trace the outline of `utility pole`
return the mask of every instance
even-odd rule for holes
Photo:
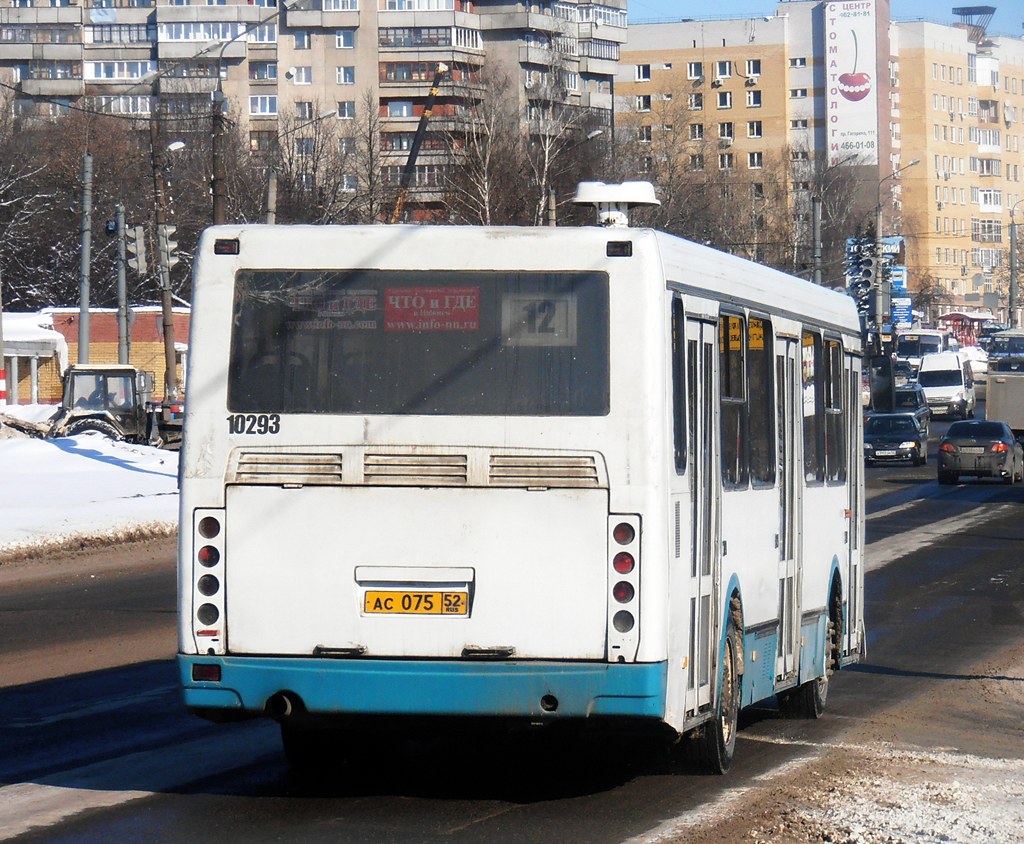
[[[813,241],[812,264],[813,270],[812,279],[815,285],[822,285],[822,201],[820,196],[816,194],[812,197],[812,237]]]
[[[165,355],[165,400],[177,401],[178,393],[176,373],[176,357],[174,341],[173,306],[170,282],[170,269],[165,251],[157,248],[157,260],[161,297]],[[153,176],[157,241],[167,222],[167,200],[164,181],[163,148],[160,143],[158,122],[152,119],[150,126],[151,157]]]
[[[875,234],[873,248],[873,254],[874,258],[872,284],[873,320],[875,335],[875,342],[879,355],[882,349],[882,335],[886,306],[889,297],[885,294],[889,291],[884,290],[885,282],[882,265],[883,244],[882,237],[882,226],[883,210],[880,202],[876,205],[875,214]]]
[[[268,171],[267,202],[265,222],[269,225],[276,225],[277,186],[277,172],[272,169]]]
[[[1008,321],[1010,328],[1016,328],[1018,322],[1017,318],[1018,296],[1018,244],[1017,225],[1013,218],[1013,210],[1011,210],[1010,237],[1010,254],[1009,258],[1010,268],[1010,277],[1008,299]]]
[[[227,223],[225,196],[224,147],[225,133],[225,118],[223,112],[223,93],[220,88],[220,68],[221,62],[218,62],[218,88],[213,97],[212,130],[212,173],[211,184],[213,225]]]
[[[118,202],[116,206],[117,267],[117,293],[118,309],[117,313],[118,335],[118,364],[129,364],[128,315],[127,306],[126,271],[126,250],[125,211],[123,203]]]
[[[83,158],[83,200],[81,230],[80,289],[80,308],[78,332],[78,363],[89,364],[90,324],[90,284],[92,205],[92,156],[86,152]]]

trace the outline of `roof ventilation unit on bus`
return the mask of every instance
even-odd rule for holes
[[[656,197],[653,185],[645,181],[629,181],[619,184],[608,184],[601,182],[579,182],[573,202],[579,205],[595,205],[598,213],[598,225],[605,227],[629,227],[628,209],[640,206],[660,206],[660,202]]]

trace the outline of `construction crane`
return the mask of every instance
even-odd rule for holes
[[[394,225],[400,220],[415,170],[415,165],[440,85],[449,69],[448,65],[439,62],[415,135],[412,142],[407,160],[401,173],[398,192],[389,222]]]

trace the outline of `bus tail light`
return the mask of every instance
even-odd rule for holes
[[[636,658],[639,641],[640,577],[640,550],[641,528],[639,515],[624,515],[612,514],[608,522],[608,567],[607,571],[608,595],[608,659],[612,662],[633,662]]]
[[[226,639],[224,625],[225,603],[224,542],[224,510],[196,510],[193,516],[192,555],[190,567],[193,597],[191,626],[197,652],[201,654],[216,654],[225,652]]]

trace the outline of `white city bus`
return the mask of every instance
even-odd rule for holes
[[[698,757],[710,770],[725,771],[733,757],[738,709],[776,694],[783,706],[813,718],[821,714],[831,672],[857,659],[864,645],[860,326],[851,298],[652,229],[605,228],[341,227],[226,225],[205,232],[197,251],[181,486],[179,667],[188,709],[213,721],[267,715],[279,719],[288,757],[299,762],[318,746],[315,726],[360,730],[367,724],[477,723],[655,728],[674,738],[689,732]]]

